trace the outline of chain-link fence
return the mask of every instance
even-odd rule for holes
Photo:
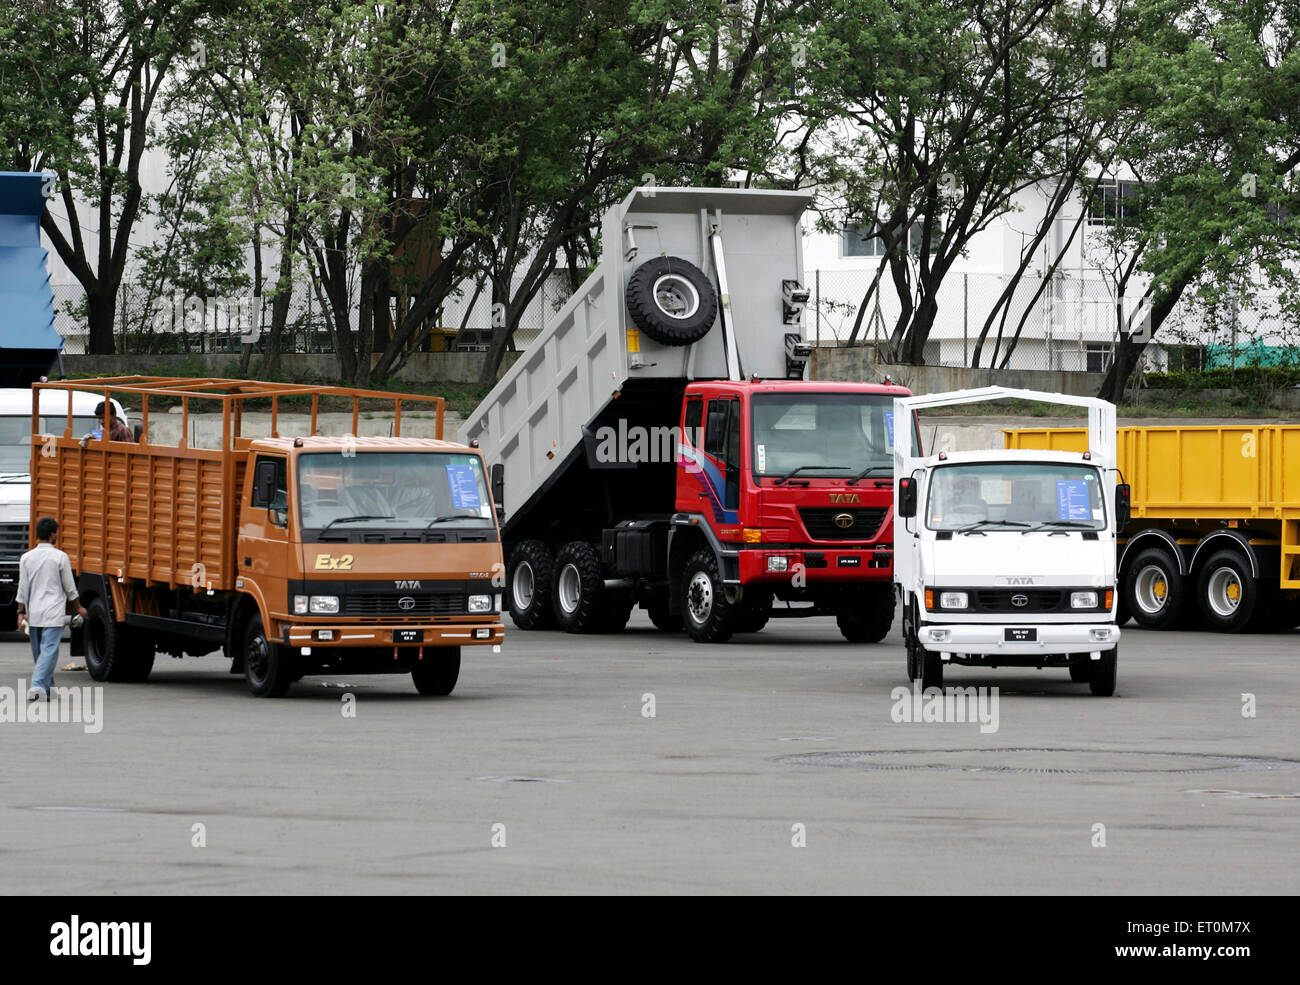
[[[249,293],[223,297],[196,298],[175,294],[160,295],[156,288],[132,283],[121,285],[114,321],[114,340],[117,353],[130,355],[236,353],[244,340],[251,341],[257,351],[265,351],[272,315],[272,299]],[[435,319],[429,348],[471,351],[484,349],[501,314],[494,312],[489,289],[476,291],[473,281],[449,297]],[[334,348],[328,315],[310,283],[296,283],[292,289],[287,322],[279,346],[281,353],[331,353]],[[87,297],[80,284],[54,284],[55,328],[64,340],[64,352],[70,356],[89,353]],[[515,335],[515,347],[525,348],[570,295],[567,277],[553,273],[525,309]],[[402,305],[400,299],[389,309],[396,318]]]

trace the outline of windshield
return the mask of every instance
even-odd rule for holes
[[[298,458],[298,498],[303,530],[324,528],[411,529],[418,531],[434,527],[491,526],[493,509],[478,456],[465,454],[418,452],[368,452],[360,453],[305,453]]]
[[[799,477],[852,477],[875,465],[874,473],[887,478],[893,471],[893,396],[881,394],[838,393],[803,393],[793,394],[756,394],[752,401],[752,467],[755,478],[778,478],[799,470]]]
[[[30,465],[30,443],[31,415],[25,414],[0,416],[0,473],[28,473]],[[40,418],[40,434],[63,435],[67,422],[66,415],[51,415]],[[92,416],[74,416],[72,434],[78,437],[102,425]]]
[[[1000,526],[1010,529],[1104,529],[1106,521],[1099,470],[1094,467],[1049,463],[1006,463],[955,464],[934,468],[926,509],[928,528],[936,530],[956,530],[974,525],[982,529],[994,529]]]

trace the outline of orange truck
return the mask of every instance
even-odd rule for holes
[[[38,518],[52,515],[60,524],[58,544],[70,557],[88,618],[72,641],[96,681],[144,681],[158,653],[198,656],[222,649],[256,696],[283,696],[294,681],[311,674],[410,673],[419,694],[447,695],[458,681],[462,646],[500,644],[503,566],[496,512],[478,449],[442,440],[442,398],[328,387],[216,379],[186,379],[132,376],[34,384],[33,406],[47,388],[92,391],[131,407],[142,427],[139,442],[109,440],[107,413],[101,438],[76,435],[70,413],[62,434],[42,434],[33,409],[31,541]],[[435,410],[436,439],[401,437],[403,407]],[[323,401],[352,410],[351,434],[326,437],[317,427]],[[355,437],[363,407],[393,414],[393,437]],[[176,445],[150,440],[150,414],[180,421]],[[245,436],[246,421],[268,435]]]

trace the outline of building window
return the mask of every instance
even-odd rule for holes
[[[1140,183],[1133,181],[1103,179],[1093,193],[1089,206],[1089,223],[1094,225],[1113,224],[1119,221],[1127,221],[1135,218],[1137,214]]]
[[[846,257],[869,257],[880,258],[886,255],[885,239],[876,233],[876,227],[869,225],[848,225],[843,228],[842,255]],[[924,223],[916,222],[910,226],[907,247],[910,255],[921,255]],[[941,232],[940,224],[936,222],[931,233],[931,243],[936,242]]]
[[[1086,371],[1092,373],[1103,373],[1108,370],[1111,362],[1113,349],[1109,343],[1087,343],[1086,348]]]

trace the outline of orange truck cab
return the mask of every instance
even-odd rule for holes
[[[89,616],[74,640],[94,680],[144,680],[159,651],[178,657],[224,650],[256,696],[282,696],[294,681],[311,674],[410,673],[420,694],[448,695],[459,677],[461,647],[501,643],[502,561],[496,514],[478,449],[433,438],[400,437],[402,405],[423,403],[435,406],[438,435],[443,421],[441,399],[335,388],[238,381],[130,377],[78,381],[76,386],[141,405],[142,433],[139,443],[92,438],[83,443],[70,427],[33,443],[32,525],[48,514],[60,522],[59,545],[69,554]],[[181,402],[181,440],[175,445],[149,441],[149,400]],[[208,447],[191,447],[188,415],[199,400],[218,401],[222,435]],[[393,437],[354,437],[362,403],[391,402],[395,415]],[[353,434],[319,435],[316,421],[322,397],[352,403]],[[257,402],[271,405],[270,436],[242,435],[246,408]],[[279,404],[288,397],[311,405],[310,422],[285,422]]]

